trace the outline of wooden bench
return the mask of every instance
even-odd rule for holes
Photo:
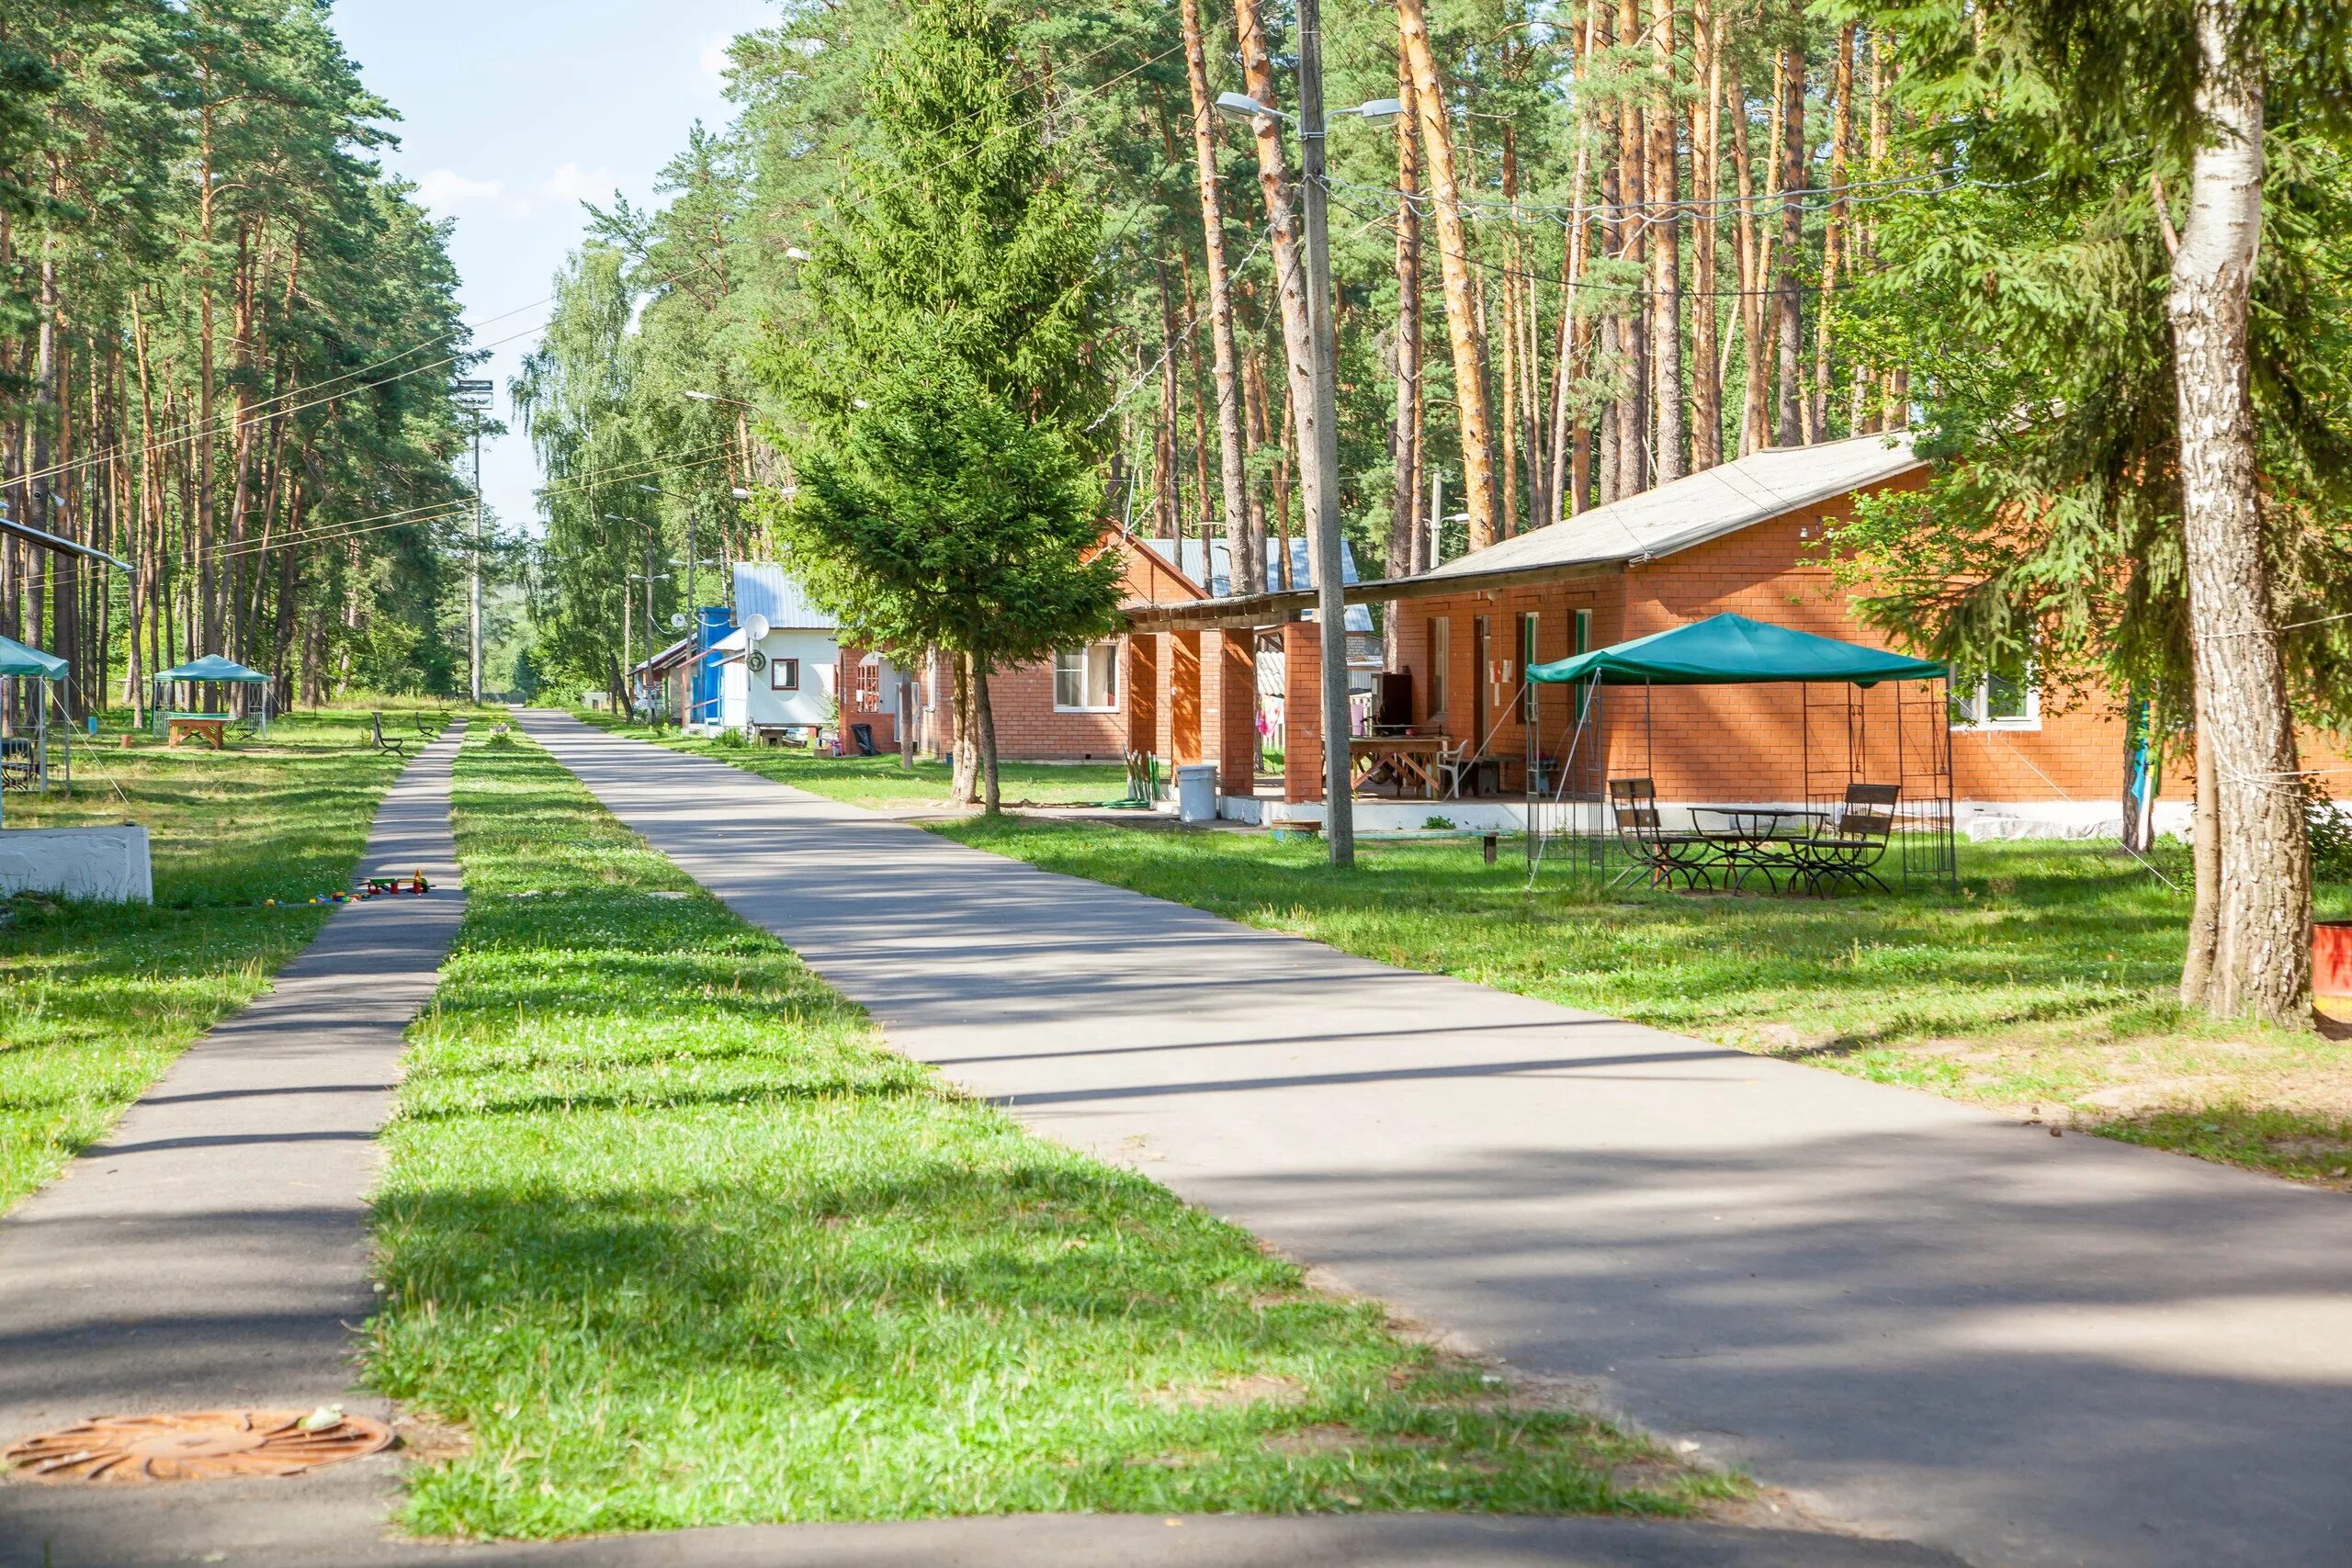
[[[176,748],[187,737],[207,741],[217,750],[225,750],[227,726],[230,720],[227,715],[191,715],[173,714],[166,716],[167,748]]]

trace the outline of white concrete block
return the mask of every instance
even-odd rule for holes
[[[152,860],[147,829],[134,823],[110,827],[60,829],[0,829],[0,896],[34,891],[83,901],[153,902]]]

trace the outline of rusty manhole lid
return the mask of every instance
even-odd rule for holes
[[[122,1483],[287,1476],[376,1452],[390,1445],[393,1433],[379,1422],[334,1411],[226,1410],[149,1416],[96,1416],[75,1426],[28,1438],[0,1450],[0,1465],[22,1477],[37,1481]]]

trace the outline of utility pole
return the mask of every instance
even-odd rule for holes
[[[489,379],[458,379],[453,387],[460,404],[471,413],[473,457],[473,513],[469,559],[469,688],[471,702],[478,706],[482,702],[481,567],[484,513],[481,473],[481,426],[494,386]]]
[[[1305,468],[1304,502],[1311,523],[1311,563],[1315,576],[1320,650],[1327,834],[1330,864],[1344,868],[1354,864],[1350,711],[1335,400],[1335,355],[1326,176],[1328,120],[1324,111],[1319,0],[1298,0],[1300,125],[1310,334],[1312,409],[1311,461]]]
[[[1299,0],[1300,131],[1309,345],[1309,404],[1301,428],[1301,476],[1319,631],[1327,832],[1331,863],[1343,868],[1353,864],[1348,678],[1335,403],[1335,366],[1326,171],[1326,140],[1329,122],[1323,107],[1319,0]],[[1219,110],[1236,116],[1290,118],[1246,96],[1227,92],[1216,100]],[[1338,112],[1374,120],[1394,118],[1404,111],[1400,101],[1385,98]]]

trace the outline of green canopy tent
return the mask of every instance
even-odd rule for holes
[[[51,777],[51,752],[46,718],[58,684],[67,678],[68,660],[0,636],[0,681],[35,680],[42,683],[38,699],[31,705],[35,718],[34,736],[0,736],[0,790],[48,790]],[[63,781],[70,785],[70,747],[71,723],[60,730]],[[13,693],[0,700],[0,711],[13,711]]]
[[[1655,776],[1654,688],[1793,683],[1800,693],[1800,745],[1806,806],[1824,807],[1841,799],[1848,783],[1859,783],[1871,709],[1862,694],[1884,683],[1897,688],[1891,701],[1897,779],[1906,804],[1905,877],[1920,871],[1947,881],[1955,873],[1948,667],[1944,664],[1724,613],[1664,631],[1526,669],[1530,683],[1578,688],[1567,761],[1548,771],[1558,782],[1549,800],[1539,794],[1538,725],[1528,725],[1530,856],[1540,854],[1539,812],[1546,807],[1606,807],[1608,755],[1602,688],[1641,687],[1645,768]],[[1840,756],[1814,742],[1826,719],[1843,739]],[[1937,682],[1928,699],[1905,700],[1900,687],[1906,682]],[[1814,694],[1819,687],[1838,687],[1843,700],[1825,703]],[[1596,814],[1592,837],[1598,845],[1608,841]]]
[[[1840,683],[1869,687],[1884,681],[1940,680],[1949,675],[1945,665],[1724,613],[1678,627],[1527,669],[1530,681],[1570,684],[1595,679],[1605,684]]]
[[[168,688],[178,683],[209,683],[259,687],[259,730],[266,737],[269,719],[271,677],[219,655],[207,655],[160,672],[155,678],[153,706],[153,728],[157,736],[165,733],[169,717],[195,716],[170,711],[167,703]]]

